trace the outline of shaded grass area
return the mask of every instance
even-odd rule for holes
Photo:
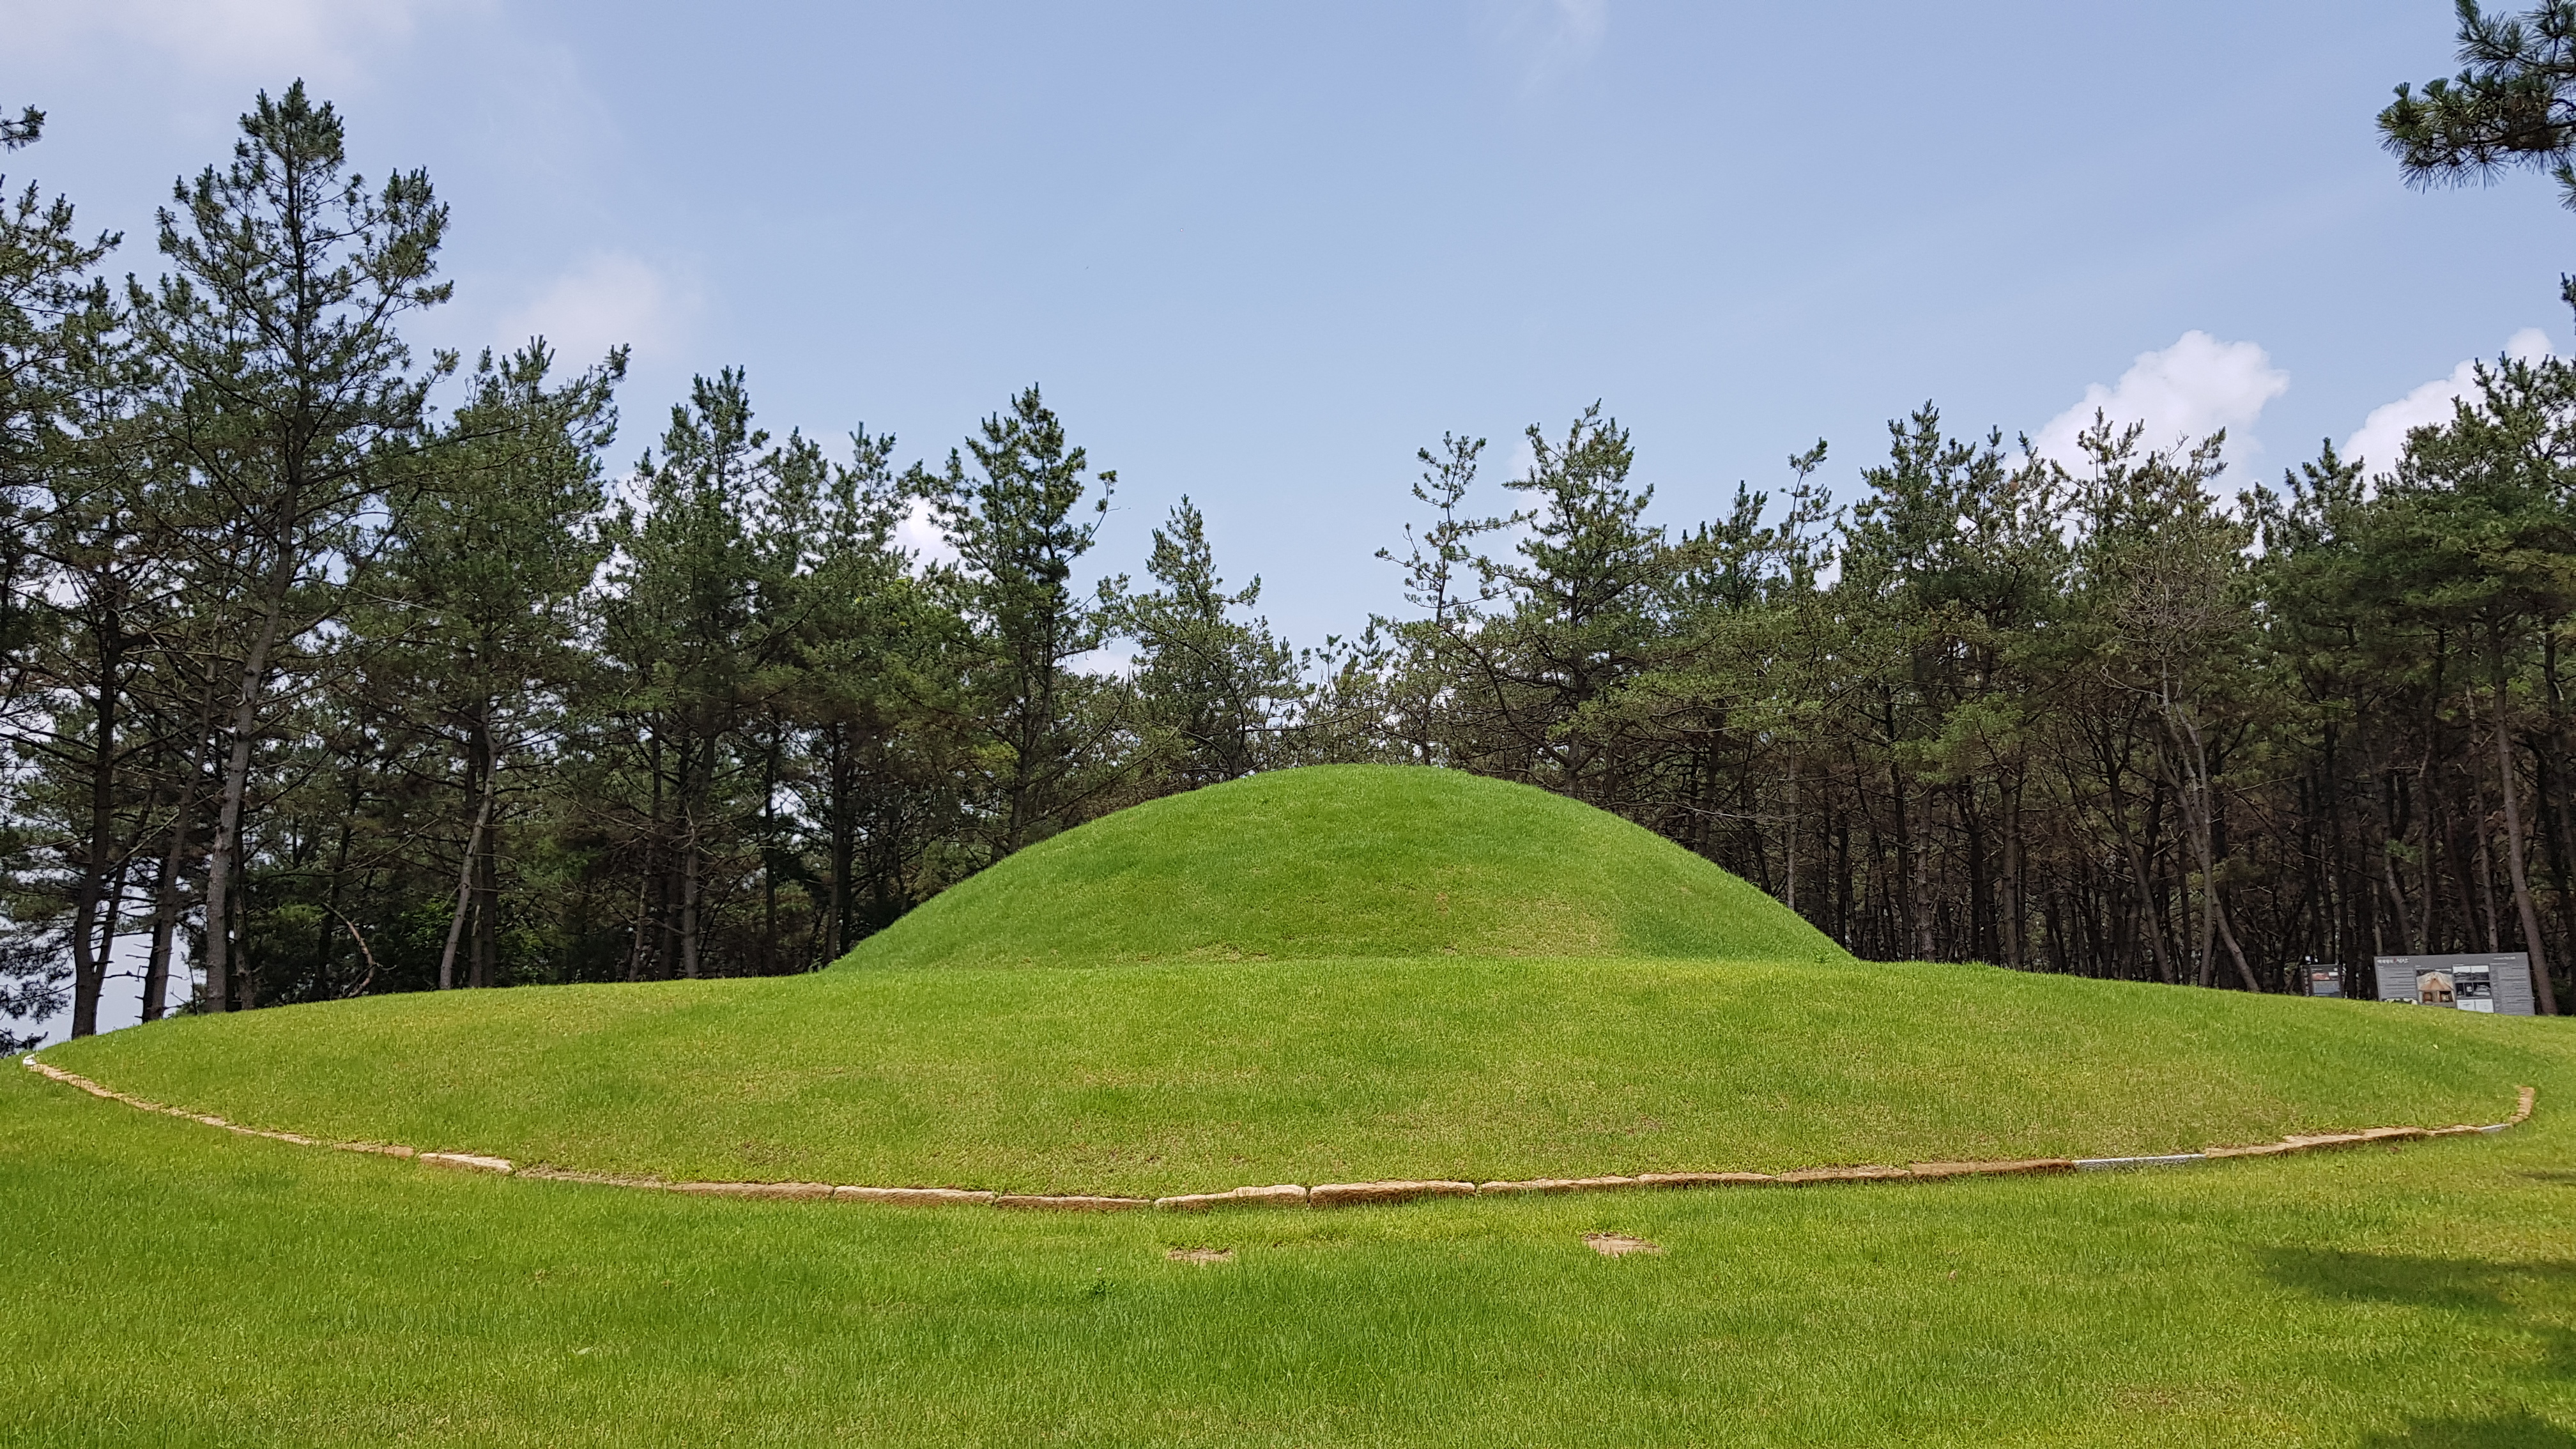
[[[399,996],[162,1023],[48,1050],[46,1059],[132,1092],[255,1125],[619,1173],[1153,1195],[1251,1184],[1429,1176],[1472,1179],[2189,1150],[2307,1130],[2499,1120],[2542,1053],[2565,1045],[2563,1023],[2343,1002],[2199,992],[1963,967],[1445,958],[1403,961],[1187,963],[998,972],[971,968],[825,972],[805,978]]]
[[[1398,957],[1452,953],[1482,957],[1609,956],[1818,961],[1851,959],[1817,929],[1745,881],[1647,830],[1593,807],[1531,787],[1442,769],[1353,765],[1274,771],[1140,804],[1029,848],[935,897],[850,953],[845,967],[1024,965],[1187,959]]]
[[[2576,1441],[2576,1131],[2576,1071],[2558,1051],[2532,1124],[2499,1137],[2155,1174],[1430,1204],[1393,1209],[1098,1218],[711,1201],[555,1183],[486,1179],[241,1139],[99,1103],[9,1069],[0,1078],[0,1439],[13,1445],[692,1444],[1450,1445],[1847,1444],[2561,1446]],[[1605,1261],[1579,1241],[1592,1229],[1647,1237],[1667,1253]],[[1220,1267],[1167,1262],[1170,1247],[1234,1248]]]

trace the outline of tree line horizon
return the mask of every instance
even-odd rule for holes
[[[1838,507],[1821,442],[1706,522],[1657,525],[1628,433],[1596,403],[1559,431],[1529,428],[1527,469],[1492,486],[1477,437],[1423,449],[1415,520],[1378,555],[1402,573],[1404,610],[1300,650],[1258,618],[1259,580],[1230,589],[1187,496],[1152,533],[1143,574],[1076,586],[1115,489],[1032,385],[943,457],[898,464],[893,438],[858,431],[841,450],[761,430],[741,371],[700,376],[629,472],[612,474],[625,350],[570,369],[541,340],[474,360],[409,347],[402,324],[450,297],[436,267],[448,213],[420,171],[370,185],[348,168],[341,117],[298,84],[256,101],[229,162],[181,181],[155,223],[163,276],[107,278],[116,247],[30,183],[0,211],[0,709],[9,746],[0,866],[0,1051],[68,1005],[75,1036],[96,1031],[106,981],[140,967],[144,1018],[408,990],[816,970],[956,880],[1111,809],[1263,770],[1345,761],[1436,765],[1535,784],[1618,813],[1749,879],[1864,959],[1978,960],[2021,969],[2256,991],[2305,990],[2306,962],[2340,966],[2359,993],[2372,955],[2529,950],[2544,1012],[2576,959],[2576,745],[2562,657],[2576,613],[2576,363],[2504,358],[2381,473],[2334,454],[2222,496],[2222,434],[2164,444],[2097,416],[2074,468],[1915,408]],[[954,557],[928,560],[898,542],[897,524],[925,508]],[[33,110],[0,126],[10,152],[41,138]],[[1121,674],[1083,667],[1113,640],[1134,657]]]

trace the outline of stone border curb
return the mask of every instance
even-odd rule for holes
[[[1230,1205],[1305,1205],[1309,1200],[1309,1190],[1302,1185],[1283,1184],[1265,1187],[1239,1187],[1225,1192],[1161,1197],[1153,1205],[1159,1209],[1174,1211],[1202,1211]]]
[[[1476,1185],[1476,1194],[1480,1196],[1561,1194],[1571,1192],[1612,1190],[1645,1186],[1644,1180],[1636,1177],[1603,1176],[1577,1179],[1542,1179],[1486,1182]]]
[[[506,1159],[462,1153],[427,1152],[416,1154],[416,1160],[422,1164],[508,1175],[513,1171],[513,1164]]]
[[[119,1092],[86,1078],[43,1063],[31,1052],[20,1058],[28,1070],[106,1100],[112,1100],[143,1111],[177,1117],[243,1135],[307,1146],[325,1146],[333,1149],[431,1161],[437,1164],[508,1173],[513,1169],[506,1160],[462,1154],[434,1153],[422,1154],[407,1146],[375,1143],[324,1143],[304,1135],[259,1129],[232,1123],[216,1116],[195,1113]]]
[[[2119,1170],[2144,1167],[2182,1165],[2209,1160],[2276,1155],[2381,1142],[2499,1133],[2529,1120],[2536,1102],[2536,1088],[2526,1086],[2517,1087],[2517,1108],[2505,1121],[2484,1125],[2462,1124],[2438,1128],[2394,1127],[2371,1128],[2355,1133],[2289,1136],[2273,1143],[2244,1146],[2212,1146],[2200,1152],[2157,1156],[2078,1159],[2070,1165],[2080,1171]]]
[[[412,1159],[422,1164],[467,1171],[732,1198],[873,1202],[909,1206],[969,1206],[1079,1212],[1167,1211],[1200,1212],[1227,1206],[1307,1206],[1319,1208],[1398,1203],[1428,1198],[1527,1196],[1653,1188],[1791,1186],[2123,1170],[2292,1154],[2362,1145],[2499,1133],[2530,1119],[2536,1103],[2536,1088],[2517,1087],[2517,1107],[2505,1121],[2483,1125],[2377,1127],[2349,1133],[2291,1135],[2271,1143],[2209,1146],[2195,1153],[2077,1159],[2056,1158],[1820,1167],[1779,1173],[1693,1172],[1503,1181],[1392,1180],[1315,1185],[1280,1184],[1153,1198],[1085,1195],[1031,1195],[942,1187],[886,1187],[794,1182],[681,1182],[536,1166],[524,1168],[498,1157],[367,1142],[328,1142],[292,1133],[259,1129],[134,1097],[38,1060],[32,1052],[20,1059],[28,1070],[96,1097],[244,1135],[305,1146]]]
[[[1305,1196],[1311,1207],[1325,1207],[1393,1203],[1436,1197],[1473,1197],[1479,1192],[1476,1184],[1460,1181],[1387,1180],[1374,1182],[1327,1184],[1311,1187]]]
[[[913,1206],[966,1205],[992,1205],[998,1197],[994,1192],[939,1188],[891,1188],[856,1186],[836,1186],[832,1194],[836,1200],[868,1201]]]

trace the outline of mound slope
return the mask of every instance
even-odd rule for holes
[[[841,964],[862,967],[1080,964],[1201,959],[1305,959],[1433,956],[1848,961],[1829,938],[1750,884],[1650,832],[1593,807],[1536,789],[1446,770],[1387,766],[1324,766],[1265,774],[1139,805],[1036,845],[945,892],[853,951]]]
[[[2576,1048],[2564,1022],[2188,990],[1952,966],[1446,958],[825,971],[807,977],[412,994],[168,1021],[46,1050],[46,1060],[120,1090],[256,1127],[668,1179],[799,1181],[1155,1196],[1261,1183],[1416,1178],[1485,1180],[1947,1160],[2143,1155],[2369,1126],[2494,1121]]]
[[[1860,964],[1745,883],[1609,815],[1531,790],[1434,770],[1334,768],[1266,776],[1142,806],[1035,848],[941,898],[834,969],[802,977],[410,994],[162,1022],[49,1050],[46,1059],[110,1087],[250,1126],[671,1180],[802,1181],[1154,1196],[1260,1183],[1430,1178],[1473,1181],[1944,1160],[2143,1155],[2337,1129],[2496,1120],[2541,1066],[2576,1049],[2565,1023],[2143,986],[1962,967]]]

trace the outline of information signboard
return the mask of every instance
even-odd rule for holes
[[[2379,998],[2383,1000],[2486,1013],[2529,1016],[2535,1014],[2528,957],[2521,953],[2496,953],[2374,958]]]

